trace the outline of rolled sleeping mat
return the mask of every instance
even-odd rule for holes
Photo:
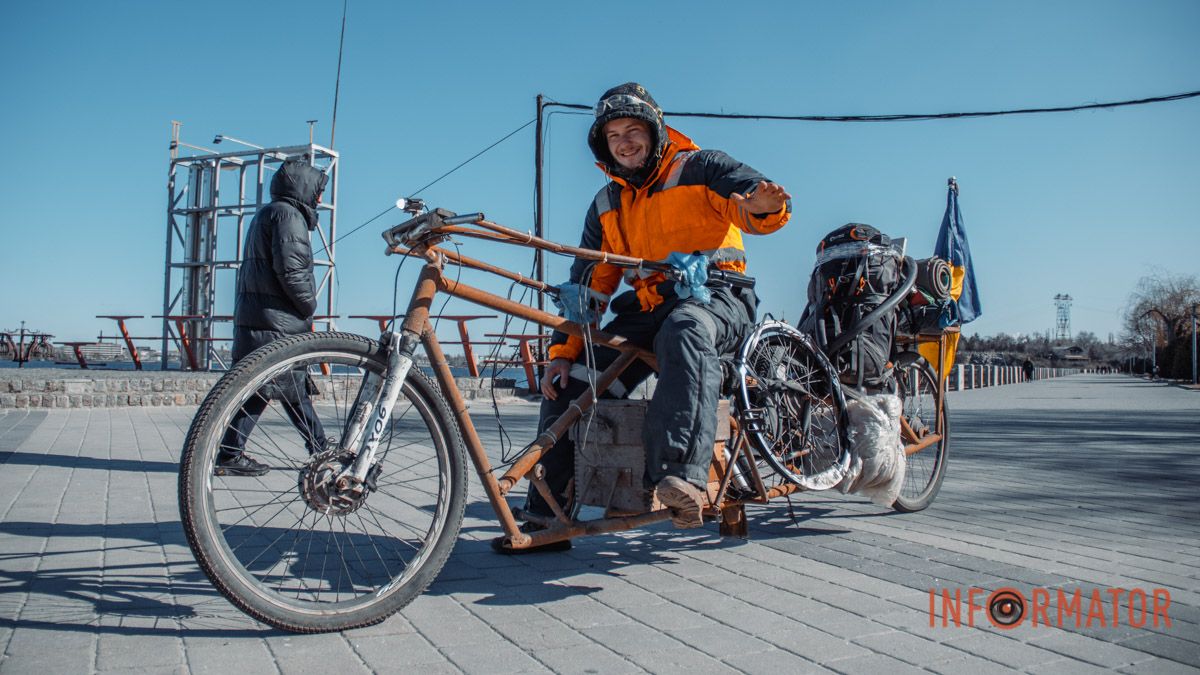
[[[918,268],[916,286],[937,301],[944,300],[950,297],[952,280],[950,266],[946,261],[935,256],[917,261]]]

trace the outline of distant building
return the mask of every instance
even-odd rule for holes
[[[88,345],[82,345],[79,350],[88,361],[107,361],[122,360],[127,358],[125,346],[115,343],[96,343]]]
[[[1086,350],[1076,344],[1061,348],[1055,348],[1053,351],[1055,357],[1067,361],[1088,361],[1089,358]]]

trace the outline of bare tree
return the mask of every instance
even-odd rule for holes
[[[1124,347],[1135,354],[1153,349],[1166,376],[1183,377],[1190,376],[1191,365],[1190,338],[1192,328],[1191,319],[1193,307],[1200,303],[1200,282],[1195,275],[1175,274],[1167,272],[1159,272],[1141,278],[1130,296],[1124,315],[1124,328],[1121,340]]]
[[[1160,330],[1164,342],[1171,343],[1181,336],[1190,335],[1192,306],[1200,302],[1200,282],[1195,275],[1175,274],[1168,272],[1160,272],[1141,278],[1130,296],[1124,315],[1124,329],[1123,342],[1146,345],[1146,336],[1158,336]]]

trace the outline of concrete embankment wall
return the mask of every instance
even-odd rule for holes
[[[0,369],[0,409],[23,408],[70,408],[144,406],[149,407],[198,405],[224,373],[200,373],[173,371],[128,371],[74,370],[28,367],[21,369]],[[493,389],[492,380],[480,378],[457,378],[457,384],[466,399],[490,399]],[[508,399],[519,394],[512,379],[496,379],[495,396]]]

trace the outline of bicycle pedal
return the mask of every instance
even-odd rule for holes
[[[765,430],[766,418],[763,409],[748,409],[740,414],[739,418],[743,428],[747,431],[756,432],[760,432]]]

